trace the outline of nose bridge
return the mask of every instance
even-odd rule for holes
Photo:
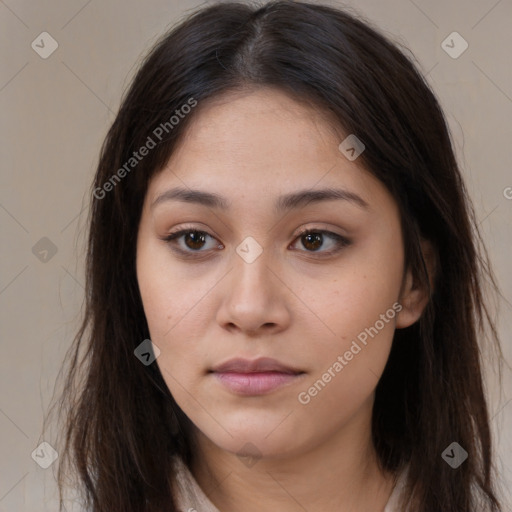
[[[271,290],[272,286],[269,266],[271,265],[271,249],[258,242],[253,236],[246,236],[235,249],[236,256],[234,258],[233,289],[244,296],[245,293],[263,295],[267,295]],[[266,297],[267,301],[271,297]]]
[[[241,243],[235,248],[232,271],[230,273],[230,278],[218,318],[219,322],[226,325],[231,324],[238,326],[241,330],[255,332],[264,325],[281,326],[281,329],[288,321],[288,309],[285,303],[282,289],[275,277],[276,269],[272,268],[274,259],[270,249],[266,249],[253,237],[249,237],[243,239]]]

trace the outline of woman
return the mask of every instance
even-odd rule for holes
[[[170,31],[151,51],[133,81],[105,141],[92,190],[85,318],[72,350],[63,404],[67,421],[58,479],[62,488],[69,467],[76,470],[88,511],[344,511],[476,512],[501,510],[494,486],[489,417],[483,389],[479,348],[485,321],[500,348],[481,293],[484,276],[494,283],[480,240],[440,106],[413,63],[375,28],[346,12],[318,4],[278,1],[259,7],[227,2],[203,8]]]

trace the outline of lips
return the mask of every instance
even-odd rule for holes
[[[301,378],[306,373],[298,369],[284,364],[274,359],[268,358],[261,358],[254,360],[250,360],[239,358],[235,358],[214,367],[210,372],[224,387],[235,394],[247,396],[257,396],[269,393],[294,382]]]
[[[259,358],[255,360],[249,360],[241,358],[234,358],[213,368],[212,371],[218,373],[224,373],[228,372],[239,373],[254,373],[275,372],[289,374],[298,374],[303,373],[302,371],[290,366],[284,364],[272,358]]]

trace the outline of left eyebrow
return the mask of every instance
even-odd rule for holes
[[[370,210],[369,204],[358,195],[348,190],[332,188],[315,190],[306,189],[283,195],[277,198],[274,208],[275,213],[279,214],[285,211],[303,207],[310,203],[317,203],[325,201],[340,200],[347,201],[363,209]],[[166,191],[157,197],[151,205],[151,209],[163,202],[175,200],[178,201],[203,205],[212,208],[227,210],[230,208],[231,202],[218,194],[200,190],[178,187]]]
[[[353,192],[343,189],[328,188],[316,190],[307,189],[284,195],[279,197],[275,205],[275,209],[276,213],[281,213],[287,210],[296,209],[305,206],[310,203],[316,203],[324,201],[341,200],[347,201],[363,209],[370,210],[369,204],[358,195]]]

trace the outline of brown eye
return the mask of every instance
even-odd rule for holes
[[[321,246],[323,242],[322,234],[318,233],[309,233],[302,236],[303,246],[309,250],[314,251],[318,250]]]
[[[167,235],[163,240],[170,245],[172,249],[178,253],[194,257],[196,252],[199,254],[208,252],[208,250],[216,248],[223,248],[222,244],[218,243],[213,243],[217,240],[214,237],[203,231],[192,229],[182,229],[178,231]],[[208,245],[208,239],[211,239],[209,247]]]
[[[305,249],[305,252],[316,252],[322,255],[328,256],[333,254],[350,245],[351,241],[341,235],[326,230],[308,229],[299,234],[297,239]]]
[[[196,250],[201,249],[205,242],[205,235],[203,232],[195,231],[188,231],[184,236],[184,243],[188,248]]]

